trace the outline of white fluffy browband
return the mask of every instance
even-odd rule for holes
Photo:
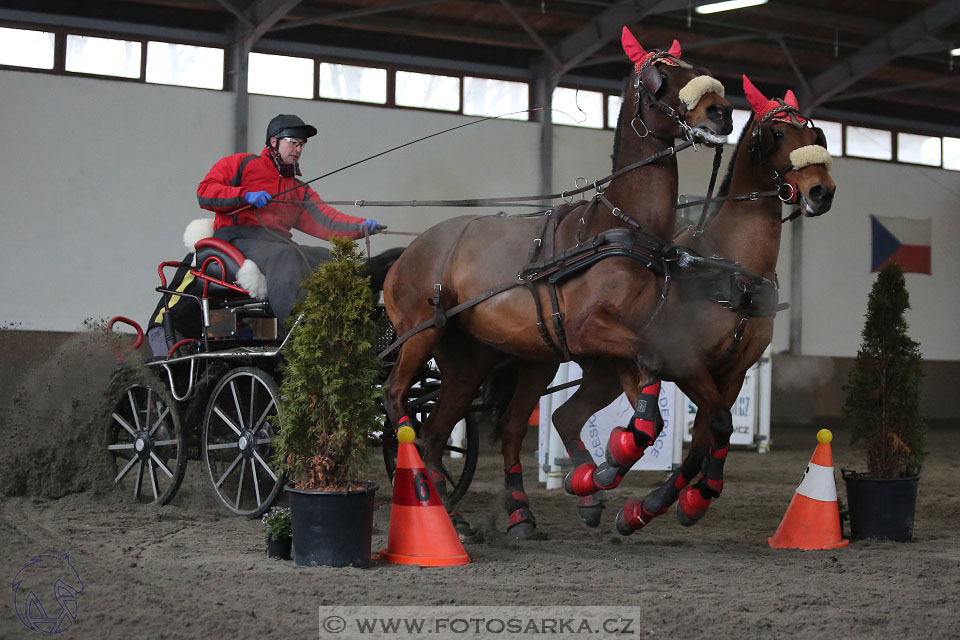
[[[267,299],[267,287],[265,278],[256,263],[250,259],[246,259],[240,268],[237,273],[237,283],[251,294],[253,298],[263,299]]]
[[[818,145],[807,145],[796,149],[791,152],[789,156],[789,160],[795,169],[801,169],[807,166],[817,164],[822,164],[829,171],[832,165],[832,158],[825,147]]]
[[[718,80],[709,76],[698,76],[689,81],[679,92],[679,97],[686,105],[689,110],[695,109],[700,99],[707,93],[715,93],[724,98],[725,92],[723,86]]]

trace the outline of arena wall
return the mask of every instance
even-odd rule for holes
[[[231,151],[233,96],[222,92],[5,70],[0,71],[0,132],[7,151],[0,160],[4,186],[0,209],[5,226],[0,264],[7,276],[0,281],[0,332],[32,336],[28,341],[5,335],[3,358],[8,364],[30,354],[19,346],[38,340],[36,332],[76,332],[86,319],[125,314],[143,322],[156,301],[156,264],[185,254],[180,235],[188,221],[206,215],[196,205],[195,186],[215,160]],[[867,297],[874,277],[870,272],[870,214],[932,219],[932,275],[907,274],[913,308],[907,318],[927,360],[936,361],[934,388],[946,373],[955,379],[960,359],[960,299],[955,284],[960,276],[960,219],[954,214],[960,194],[960,172],[838,157],[831,172],[839,186],[832,211],[818,219],[805,219],[784,229],[780,263],[782,298],[801,308],[801,352],[775,358],[774,384],[786,416],[837,415],[836,389],[858,347]],[[439,199],[538,193],[539,189],[539,126],[529,122],[493,121],[459,130],[371,161],[314,183],[326,200]],[[249,151],[260,152],[264,125],[275,113],[296,113],[321,130],[304,155],[304,178],[309,179],[401,143],[471,120],[460,115],[251,95]],[[609,174],[613,132],[556,126],[553,188],[570,189],[578,176],[592,180]],[[344,211],[378,219],[396,230],[419,231],[444,218],[473,211],[434,209],[356,209],[344,206]],[[695,197],[704,194],[713,152],[681,153],[681,191]],[[803,225],[802,300],[791,296],[790,239],[796,224]],[[945,390],[932,405],[938,417],[960,416],[960,400]],[[790,313],[779,316],[772,350],[780,355],[789,349]],[[410,241],[404,236],[378,236],[373,239],[374,252]]]

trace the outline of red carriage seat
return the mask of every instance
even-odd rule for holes
[[[247,260],[241,251],[228,242],[212,237],[212,220],[197,220],[189,226],[184,238],[187,246],[195,251],[195,261],[191,272],[206,288],[207,297],[228,299],[253,298],[265,301],[268,297],[265,279],[258,266],[251,260]]]

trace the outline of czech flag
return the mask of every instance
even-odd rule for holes
[[[894,261],[900,264],[905,272],[925,274],[931,274],[931,219],[913,219],[898,217],[883,217],[870,215],[872,238],[872,251],[871,272],[878,272],[888,261]]]

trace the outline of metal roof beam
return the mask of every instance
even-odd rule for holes
[[[898,56],[902,55],[915,45],[952,24],[960,18],[960,3],[956,0],[942,0],[928,8],[831,68],[821,73],[810,82],[811,92],[801,103],[805,110],[811,110],[829,101],[845,89]]]
[[[554,57],[560,61],[555,67],[553,74],[555,79],[567,72],[621,33],[623,26],[637,22],[648,15],[688,9],[690,5],[689,0],[620,0],[558,43],[552,48]]]
[[[329,13],[278,24],[272,27],[269,31],[274,32],[319,24],[350,20],[356,18],[433,4],[447,2],[451,0],[411,0],[388,5],[368,7],[352,10]]]

